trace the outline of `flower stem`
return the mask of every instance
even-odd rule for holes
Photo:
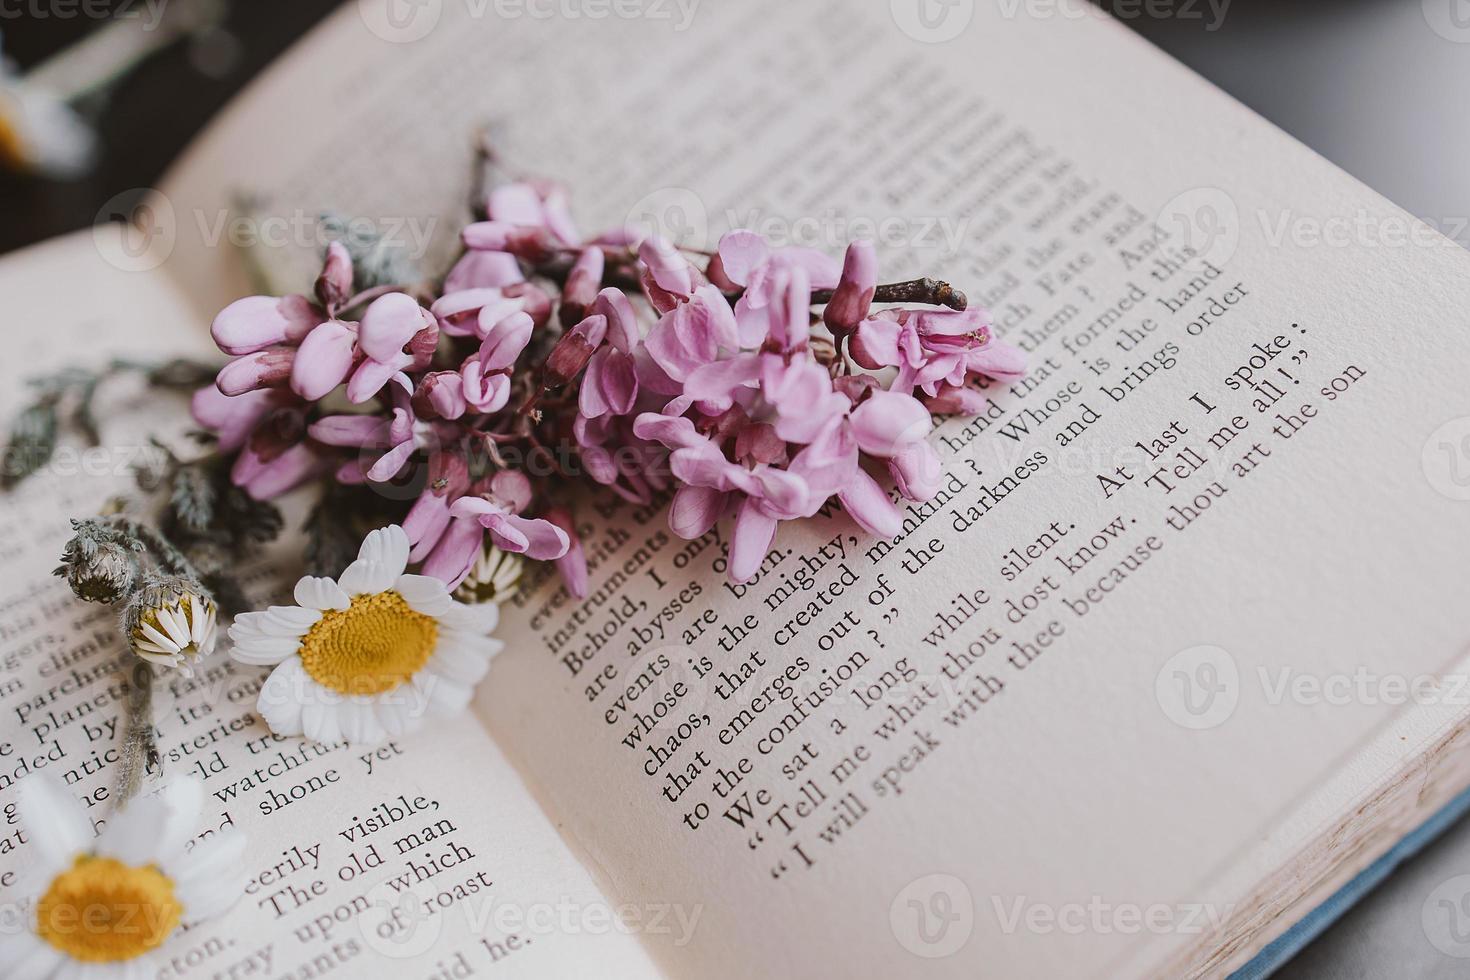
[[[968,304],[966,294],[945,282],[926,277],[897,283],[881,284],[876,287],[872,301],[878,303],[914,303],[943,306],[956,311],[964,311]],[[811,301],[815,306],[831,301],[834,289],[812,290]]]
[[[152,698],[153,682],[153,669],[147,662],[137,661],[133,667],[127,702],[127,724],[120,763],[117,792],[120,804],[137,795],[149,770],[159,768],[160,758],[154,728],[154,718]]]

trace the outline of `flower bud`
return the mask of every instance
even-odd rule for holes
[[[339,241],[333,241],[328,244],[323,268],[315,284],[315,294],[322,306],[332,315],[352,296],[354,273],[352,259],[346,247]]]
[[[547,358],[543,378],[544,385],[548,388],[559,387],[568,383],[581,372],[606,335],[608,322],[605,316],[598,314],[587,317],[561,337]]]
[[[505,602],[518,590],[525,561],[520,556],[503,551],[490,542],[487,537],[469,573],[453,593],[453,597],[459,601],[470,605],[488,602]]]
[[[132,592],[139,573],[138,563],[133,553],[123,546],[113,542],[103,542],[92,549],[89,556],[83,557],[81,549],[70,543],[63,557],[65,563],[62,568],[69,585],[78,598],[87,601],[111,603],[125,598]]]
[[[593,247],[582,251],[567,275],[562,294],[559,315],[562,326],[570,330],[587,315],[588,310],[597,298],[605,267],[605,257],[601,248]]]
[[[135,594],[124,611],[123,628],[134,653],[148,662],[179,669],[187,675],[192,673],[193,663],[212,652],[217,638],[217,608],[213,599],[196,583],[180,576],[150,576],[144,587]]]

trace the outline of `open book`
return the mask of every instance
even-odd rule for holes
[[[159,727],[169,769],[201,775],[218,821],[250,832],[250,890],[230,916],[175,938],[170,975],[208,977],[1222,976],[1240,967],[1470,784],[1464,659],[1470,654],[1470,258],[1084,4],[759,2],[508,5],[449,0],[413,5],[347,4],[254,85],[189,152],[145,211],[144,232],[107,225],[0,261],[9,344],[1,409],[17,406],[22,376],[115,352],[208,355],[211,314],[249,289],[246,258],[289,289],[307,285],[320,210],[360,218],[416,248],[428,269],[449,258],[470,191],[469,146],[487,124],[509,166],[566,180],[591,228],[647,214],[709,238],[738,225],[833,250],[861,234],[879,239],[886,269],[943,276],[995,313],[998,333],[1031,353],[1027,380],[989,389],[989,410],[934,432],[947,473],[938,498],[908,508],[900,539],[869,539],[840,511],[782,532],[754,582],[728,585],[721,531],[687,542],[668,532],[665,515],[594,497],[579,516],[593,571],[587,600],[542,577],[504,609],[499,655],[470,715],[368,753],[272,737],[252,710],[263,672],[216,657],[193,681],[171,676],[160,690]],[[149,429],[185,420],[124,386],[110,393],[106,452],[68,454],[4,505],[0,702],[0,886],[28,861],[14,821],[14,784],[42,767],[61,774],[101,821],[109,811],[126,658],[102,609],[80,605],[49,573],[73,517],[120,489]]]

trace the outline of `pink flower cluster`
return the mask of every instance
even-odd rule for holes
[[[781,521],[814,516],[834,496],[859,525],[888,538],[899,533],[902,514],[881,480],[892,479],[900,498],[924,502],[937,492],[942,467],[927,439],[934,414],[971,414],[983,408],[982,379],[1015,380],[1025,370],[1021,352],[993,338],[984,312],[929,305],[873,307],[880,290],[873,246],[854,241],[841,262],[814,249],[773,247],[753,231],[728,232],[714,254],[686,253],[655,237],[636,242],[627,231],[580,239],[558,188],[519,182],[492,192],[483,219],[462,230],[465,252],[437,290],[379,287],[354,293],[352,262],[340,243],[330,246],[312,296],[250,297],[231,304],[214,320],[213,338],[232,359],[194,400],[194,415],[234,457],[232,479],[256,498],[269,498],[314,479],[385,485],[425,471],[428,479],[402,520],[423,571],[456,586],[471,572],[487,538],[500,550],[557,562],[572,593],[586,594],[587,570],[566,503],[574,476],[583,473],[627,499],[645,504],[670,494],[669,526],[684,538],[698,537],[731,514],[729,575],[742,582],[756,574]],[[528,459],[555,460],[550,472],[534,472]]]

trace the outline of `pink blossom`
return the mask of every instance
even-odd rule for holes
[[[392,379],[390,388],[393,404],[391,415],[386,418],[376,415],[332,415],[320,419],[310,425],[309,434],[316,441],[329,446],[359,448],[380,453],[373,462],[362,469],[363,476],[371,482],[385,482],[397,476],[417,450],[437,448],[439,442],[432,424],[418,421],[413,409],[411,382],[407,375],[399,374]]]
[[[993,339],[986,312],[978,310],[963,311],[902,309],[883,311],[862,321],[852,336],[850,350],[855,361],[867,368],[897,367],[898,373],[892,388],[903,391],[921,390],[931,398],[941,398],[945,408],[976,408],[975,400],[957,393],[971,377],[988,377],[1005,383],[1019,379],[1025,372],[1025,355],[1015,347]]]
[[[547,512],[546,519],[564,532],[569,540],[569,546],[565,553],[555,562],[569,593],[576,598],[585,598],[588,591],[588,567],[583,547],[575,529],[575,523],[570,513],[561,508],[554,508]]]
[[[376,395],[391,378],[403,371],[424,369],[432,358],[438,339],[438,321],[429,311],[425,310],[412,298],[402,293],[389,293],[372,302],[365,311],[357,333],[357,344],[364,358],[349,380],[346,394],[352,403],[362,403]]]
[[[423,565],[423,574],[441,578],[452,590],[468,575],[483,544],[483,536],[488,533],[493,543],[503,551],[522,554],[537,560],[552,560],[564,557],[570,546],[570,538],[560,527],[544,519],[528,519],[518,515],[529,504],[532,494],[529,482],[523,474],[503,470],[457,499],[449,507],[451,521]]]

